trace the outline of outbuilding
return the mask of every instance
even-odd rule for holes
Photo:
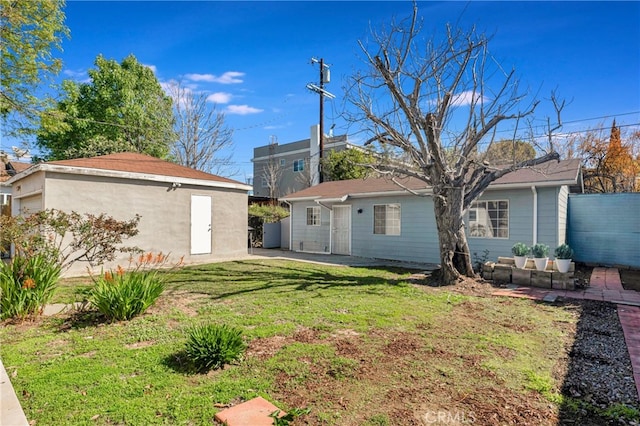
[[[234,258],[247,254],[248,198],[249,185],[226,178],[196,170],[146,155],[135,153],[117,153],[103,156],[39,163],[12,177],[8,182],[12,187],[12,214],[27,214],[46,209],[55,209],[71,212],[98,214],[105,213],[119,220],[128,220],[140,214],[139,234],[127,241],[127,245],[136,246],[147,252],[162,252],[176,259],[184,256],[185,263],[201,263]],[[86,274],[87,265],[75,264],[66,275]]]

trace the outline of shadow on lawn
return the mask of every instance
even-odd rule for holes
[[[573,309],[578,311],[579,317],[576,327],[575,339],[568,354],[567,369],[561,392],[563,397],[559,413],[559,425],[580,425],[584,426],[637,424],[639,420],[640,406],[634,382],[632,369],[621,326],[617,315],[616,304],[585,300],[580,302],[569,302],[564,305],[565,309]]]
[[[364,268],[358,267],[342,267],[333,272],[328,272],[319,265],[306,264],[302,267],[291,266],[293,262],[288,262],[272,266],[250,261],[236,261],[224,265],[218,264],[185,268],[172,274],[167,292],[188,290],[189,292],[210,295],[213,299],[221,299],[247,293],[278,290],[283,291],[306,291],[327,289],[339,287],[352,287],[357,286],[370,288],[363,290],[369,294],[379,293],[371,286],[395,286],[407,282],[408,271],[402,268],[381,266]],[[367,271],[373,270],[391,274],[391,278],[362,273],[363,269]],[[201,283],[207,283],[206,287]]]

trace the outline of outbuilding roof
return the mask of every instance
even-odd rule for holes
[[[365,197],[408,194],[410,193],[386,177],[368,177],[370,178],[327,182],[295,192],[281,199],[285,201],[318,200],[344,200],[349,197]],[[531,186],[542,186],[581,185],[581,163],[580,158],[560,161],[551,161],[532,168],[519,169],[498,179],[491,184],[488,189],[527,188]],[[418,179],[409,177],[397,179],[403,186],[415,192],[428,194],[432,189],[424,182]]]
[[[62,173],[110,176],[125,178],[199,184],[208,183],[207,186],[218,186],[246,190],[251,190],[250,186],[234,180],[197,170],[140,153],[124,152],[88,158],[82,158],[47,162],[38,164],[29,169],[24,173],[19,173],[8,182],[12,183],[38,171],[49,171]]]

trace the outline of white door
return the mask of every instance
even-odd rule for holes
[[[351,254],[350,248],[351,240],[351,206],[334,206],[332,210],[333,217],[332,218],[332,253],[336,254],[347,255]]]
[[[207,254],[211,253],[211,234],[211,211],[212,201],[210,196],[191,195],[191,254]]]

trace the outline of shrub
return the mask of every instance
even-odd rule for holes
[[[207,325],[197,326],[190,330],[185,350],[187,357],[194,367],[199,372],[205,372],[212,369],[223,368],[225,364],[228,364],[240,358],[246,349],[246,345],[242,338],[241,331],[232,327],[225,325],[209,324]]]
[[[548,257],[549,251],[549,246],[545,244],[539,243],[535,244],[531,247],[532,256],[533,255],[535,259],[536,258],[543,258]]]
[[[554,254],[556,259],[570,259],[572,258],[574,253],[570,246],[566,244],[562,244],[556,248]]]
[[[61,271],[60,265],[55,261],[43,255],[36,255],[31,257],[17,256],[9,263],[0,261],[0,319],[17,318],[24,319],[28,316],[42,313],[44,307],[51,299],[57,286]]]
[[[108,261],[114,260],[118,252],[136,253],[142,251],[135,247],[126,247],[122,244],[125,240],[138,234],[137,226],[141,217],[137,215],[129,221],[119,221],[103,213],[99,215],[71,213],[53,209],[48,209],[29,215],[7,216],[0,216],[0,246],[7,247],[13,243],[17,255],[28,257],[36,255],[43,255],[56,260],[63,270],[67,269],[74,263],[78,261],[85,261],[92,265],[98,265]]]
[[[144,312],[154,303],[164,290],[165,286],[164,276],[157,269],[166,264],[168,257],[160,253],[156,255],[149,253],[140,256],[134,267],[126,270],[120,266],[114,271],[108,271],[93,279],[94,285],[89,296],[89,302],[94,306],[111,321],[128,320]]]
[[[526,256],[532,250],[527,245],[521,242],[518,242],[513,245],[511,250],[513,255],[516,256]]]

